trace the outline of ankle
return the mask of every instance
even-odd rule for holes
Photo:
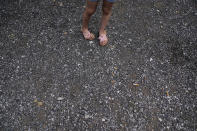
[[[88,28],[86,27],[82,27],[81,29],[84,33],[84,31],[88,31]]]
[[[106,31],[104,30],[100,30],[99,33],[99,35],[104,34],[106,34]]]

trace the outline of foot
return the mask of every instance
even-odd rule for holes
[[[88,29],[83,29],[81,30],[83,34],[83,35],[86,40],[93,40],[95,37],[93,33],[90,33]]]
[[[106,31],[105,31],[101,33],[99,33],[99,35],[100,45],[103,46],[104,46],[108,43],[108,39],[106,35],[107,35]]]

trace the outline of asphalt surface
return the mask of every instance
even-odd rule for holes
[[[0,131],[21,131],[25,130],[30,131],[54,130],[61,131],[65,130],[80,131],[176,131],[197,131],[197,8],[197,2],[194,0],[118,0],[114,6],[112,16],[108,28],[109,44],[104,47],[99,46],[97,39],[92,41],[85,41],[80,31],[82,14],[85,4],[85,0],[0,0]],[[101,6],[99,6],[97,12],[92,18],[90,24],[90,30],[97,35],[101,13]]]

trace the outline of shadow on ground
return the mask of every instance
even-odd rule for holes
[[[98,40],[90,41],[85,41],[80,31],[81,23],[81,17],[85,4],[85,0],[41,0],[43,1],[35,0],[7,0],[1,1],[0,10],[0,120],[0,130],[26,130],[30,131],[43,130],[68,130],[117,131],[121,130],[132,131],[150,131],[167,130],[172,131],[177,130],[192,131],[196,131],[197,127],[197,61],[197,15],[196,4],[194,0],[187,1],[183,0],[118,0],[113,9],[113,13],[108,30],[108,34],[110,41],[108,45],[104,47],[99,47]],[[90,29],[97,34],[101,11],[99,6],[96,16],[95,14],[91,20]]]

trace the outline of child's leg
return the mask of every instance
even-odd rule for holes
[[[105,28],[107,25],[112,12],[112,10],[113,2],[109,2],[109,0],[103,0],[103,4],[102,9],[103,13],[101,23],[100,31],[99,31],[101,34],[104,33]]]
[[[115,1],[113,0],[103,0],[103,4],[102,9],[103,13],[102,17],[100,30],[99,32],[100,36],[104,36],[102,40],[100,40],[100,44],[103,45],[107,44],[108,38],[107,40],[105,28],[106,28],[108,22],[111,15],[112,11],[113,2],[108,2],[111,1]]]
[[[87,3],[85,11],[83,15],[83,16],[82,31],[85,38],[91,40],[95,38],[93,34],[88,31],[88,24],[91,16],[95,13],[98,3],[96,0],[87,0]]]

